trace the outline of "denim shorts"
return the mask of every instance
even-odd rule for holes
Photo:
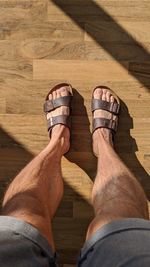
[[[81,249],[79,258],[77,262],[77,266],[82,267],[126,267],[124,266],[133,267],[150,267],[150,221],[142,219],[131,218],[111,222],[101,228],[85,243],[83,248]],[[54,267],[58,266],[57,257],[53,252],[47,241],[36,228],[25,222],[8,216],[0,216],[0,267]]]

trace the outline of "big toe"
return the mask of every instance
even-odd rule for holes
[[[94,98],[97,99],[102,99],[103,90],[101,88],[97,88],[94,92]]]
[[[61,97],[65,96],[69,95],[69,88],[66,86],[64,86],[60,88],[56,91],[61,95],[59,96],[63,96]]]

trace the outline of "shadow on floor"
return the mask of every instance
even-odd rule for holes
[[[71,143],[71,147],[70,151],[64,156],[71,162],[74,163],[80,167],[90,178],[93,181],[95,177],[96,173],[96,165],[97,161],[92,152],[92,143],[90,127],[90,123],[87,112],[84,102],[84,99],[77,89],[73,88],[73,92],[74,94],[72,106],[73,106],[72,111],[72,126]]]
[[[115,147],[117,152],[121,158],[128,167],[130,169],[141,184],[147,196],[148,200],[150,200],[150,182],[149,175],[139,161],[136,155],[137,150],[138,152],[138,147],[136,143],[136,140],[131,136],[130,131],[130,130],[134,128],[133,121],[133,120],[129,113],[128,108],[125,103],[121,100],[121,114],[119,120],[119,126],[115,141]]]

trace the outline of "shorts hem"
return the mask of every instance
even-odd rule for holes
[[[105,225],[96,231],[90,239],[86,241],[82,249],[81,250],[80,255],[79,262],[83,260],[84,256],[85,258],[87,254],[97,242],[107,237],[108,236],[115,234],[115,233],[130,230],[149,230],[150,232],[150,221],[148,220],[137,218],[127,218],[129,219],[125,219],[113,221]]]

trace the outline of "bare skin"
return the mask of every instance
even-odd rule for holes
[[[56,125],[52,130],[51,138],[49,143],[46,148],[27,165],[17,176],[10,185],[5,195],[3,202],[3,207],[2,211],[3,215],[12,216],[25,221],[29,223],[38,229],[47,239],[54,252],[55,249],[52,232],[51,223],[53,217],[60,203],[63,193],[63,183],[61,171],[61,159],[63,154],[67,152],[70,146],[70,132],[68,128],[63,125]],[[68,87],[63,87],[49,95],[49,99],[53,99],[68,95]],[[63,106],[50,113],[46,116],[55,116],[63,114],[68,114],[69,110],[66,106]]]
[[[98,158],[97,173],[94,184],[92,192],[92,200],[95,213],[95,217],[89,226],[86,239],[88,239],[101,227],[105,224],[115,220],[131,217],[149,219],[147,200],[144,192],[141,186],[138,182],[134,176],[121,160],[115,151],[113,147],[112,136],[111,130],[103,128],[96,130],[93,135],[93,150]],[[107,89],[97,88],[94,93],[94,98],[104,100],[108,102],[112,102],[116,100]],[[118,118],[106,111],[100,110],[96,110],[94,113],[94,117],[104,117],[109,119],[112,118],[114,120]]]
[[[9,215],[25,221],[37,228],[47,239],[54,252],[55,250],[51,225],[51,221],[60,203],[63,193],[63,183],[61,171],[61,159],[63,154],[67,152],[70,146],[70,133],[68,128],[62,125],[58,125],[53,128],[50,142],[45,149],[26,166],[17,176],[10,185],[5,195],[2,208],[3,215]],[[112,141],[112,136],[110,130],[106,129],[97,129],[93,135],[93,150],[96,155],[98,155],[98,166],[95,181],[92,192],[93,205],[95,212],[95,217],[89,227],[87,234],[87,240],[99,228],[110,221],[122,218],[135,217],[148,218],[148,213],[146,197],[141,187],[132,174],[118,157],[113,148]],[[115,99],[106,91],[108,90],[97,89],[94,94],[95,98],[111,101]],[[62,87],[50,95],[48,99],[56,98],[63,96],[68,95],[68,91],[67,87]],[[49,117],[64,114],[68,114],[69,110],[67,107],[61,107],[46,115]],[[98,116],[110,118],[110,114],[104,111],[99,110],[94,113],[94,116]]]

